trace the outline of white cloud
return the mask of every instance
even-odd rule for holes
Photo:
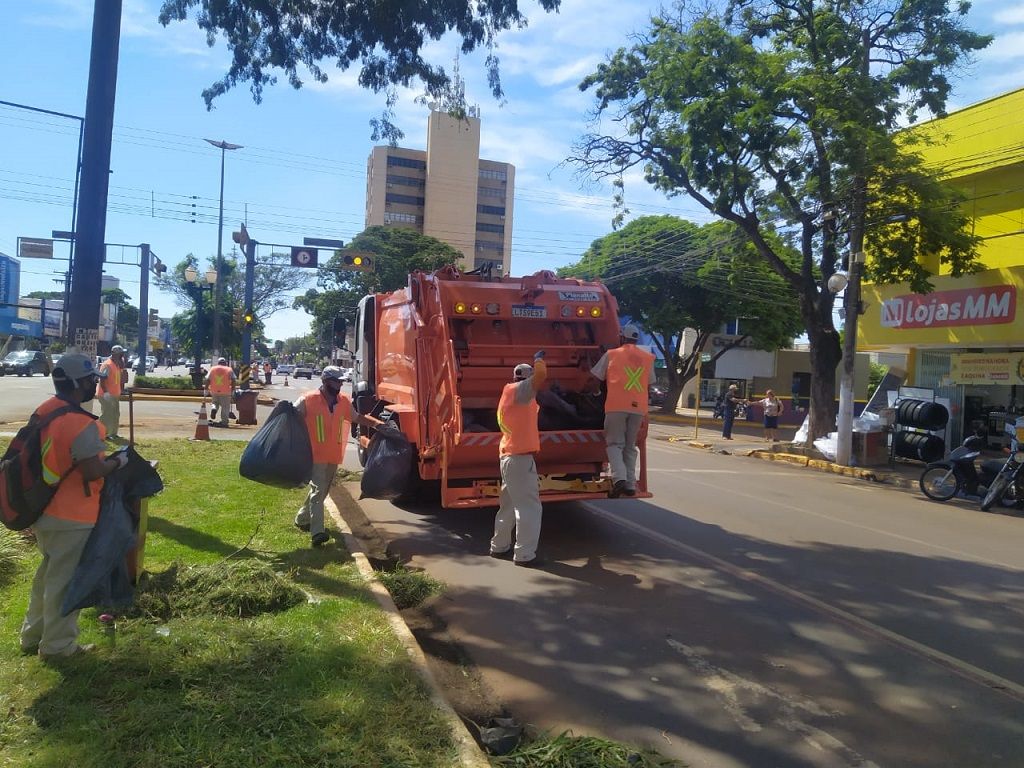
[[[1024,24],[1024,4],[1005,8],[996,11],[993,15],[993,20],[1000,25],[1005,25]]]
[[[1024,32],[1013,32],[997,36],[990,46],[978,54],[978,60],[983,63],[991,63],[1011,60],[1024,57]]]

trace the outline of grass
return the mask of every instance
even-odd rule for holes
[[[50,666],[19,652],[16,640],[38,554],[7,535],[0,539],[0,563],[10,576],[0,584],[0,622],[5,640],[0,645],[0,767],[34,768],[73,765],[77,768],[236,768],[306,766],[398,767],[455,765],[455,750],[450,734],[347,553],[336,540],[315,551],[290,522],[304,492],[256,485],[239,477],[236,469],[243,443],[166,441],[140,445],[141,454],[158,461],[167,489],[152,501],[144,565],[153,574],[131,615],[118,617],[115,633],[104,635],[94,609],[81,613],[82,641],[100,645],[93,653]]]
[[[177,376],[162,377],[150,376],[137,376],[134,382],[134,387],[139,388],[165,389],[172,390],[191,390],[195,388],[191,377]]]
[[[430,597],[441,593],[444,589],[444,584],[432,578],[424,572],[407,568],[401,564],[397,564],[391,569],[377,571],[377,577],[388,590],[397,607],[401,610],[418,606]]]
[[[9,582],[19,570],[19,566],[31,550],[31,546],[23,535],[10,531],[4,527],[0,527],[0,586]]]
[[[662,757],[651,751],[641,751],[616,742],[589,736],[579,737],[564,733],[555,737],[543,736],[518,749],[510,755],[491,758],[492,764],[501,768],[672,768],[684,766],[681,762]]]

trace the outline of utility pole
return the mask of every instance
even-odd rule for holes
[[[148,298],[149,290],[150,252],[150,244],[144,243],[139,246],[140,250],[140,279],[139,320],[138,325],[139,337],[137,347],[137,355],[138,359],[136,371],[138,376],[146,375],[146,359],[148,352],[148,334],[149,312]]]
[[[95,0],[87,99],[83,140],[80,219],[75,237],[77,245],[72,272],[72,290],[68,309],[69,335],[72,346],[87,355],[95,355],[98,332],[105,236],[105,226],[109,181],[112,128],[116,89],[122,0]]]
[[[219,141],[203,139],[208,143],[221,150],[220,183],[218,230],[218,241],[216,263],[217,280],[214,291],[214,313],[213,336],[212,342],[214,359],[221,354],[220,338],[221,334],[221,309],[223,302],[223,265],[222,242],[224,206],[225,155],[227,150],[233,150],[243,148],[242,146],[225,141]]]

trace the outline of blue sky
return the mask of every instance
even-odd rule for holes
[[[230,231],[245,218],[252,236],[264,243],[300,244],[304,236],[350,239],[363,229],[366,160],[371,148],[369,120],[380,114],[384,98],[358,88],[355,71],[329,73],[331,81],[294,90],[285,82],[265,90],[262,105],[254,104],[246,87],[235,88],[207,112],[200,93],[225,71],[229,55],[220,41],[211,49],[193,21],[162,27],[156,22],[159,0],[124,0],[106,237],[107,243],[149,243],[164,263],[175,264],[190,252],[204,258],[216,255],[220,153],[202,139],[224,139],[245,147],[228,155],[225,195],[225,252],[231,249]],[[577,83],[633,32],[641,30],[660,3],[613,0],[564,0],[559,14],[548,14],[526,2],[530,26],[501,35],[498,48],[507,103],[502,107],[489,96],[480,55],[460,60],[468,100],[482,109],[481,156],[517,166],[512,273],[526,274],[576,261],[592,240],[608,233],[613,212],[608,188],[582,187],[571,170],[558,166],[587,127],[592,95],[578,92]],[[5,63],[0,75],[0,99],[78,115],[85,111],[93,0],[5,1],[0,36]],[[78,123],[0,106],[0,252],[14,257],[18,236],[47,237],[53,229],[70,229]],[[997,34],[995,42],[957,79],[951,109],[1024,86],[1024,3],[979,0],[968,19],[976,31]],[[670,213],[701,222],[709,220],[704,211],[685,199],[665,200],[636,177],[627,180],[627,203],[634,215]],[[425,146],[427,108],[414,102],[417,91],[402,92],[396,114],[406,136],[401,145],[421,149]],[[22,260],[22,293],[54,289],[67,261]],[[290,309],[267,319],[268,336],[276,339],[308,332],[309,316]],[[107,265],[134,301],[138,294],[138,267]],[[458,46],[448,39],[430,45],[430,60],[450,65]],[[150,296],[150,305],[168,317],[180,309],[170,296]],[[119,252],[108,250],[108,259],[121,260]],[[192,202],[200,215],[191,223]]]

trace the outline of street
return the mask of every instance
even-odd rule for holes
[[[520,721],[557,732],[566,728],[648,745],[698,766],[849,766],[1024,765],[1024,677],[1020,663],[1024,612],[1020,517],[979,513],[976,505],[928,503],[920,494],[746,458],[713,454],[665,441],[677,428],[654,426],[649,444],[653,498],[546,507],[540,552],[549,564],[531,571],[486,556],[494,510],[456,512],[430,507],[405,510],[383,502],[359,502],[395,555],[447,583],[447,591],[430,607],[478,666],[487,684]]]

